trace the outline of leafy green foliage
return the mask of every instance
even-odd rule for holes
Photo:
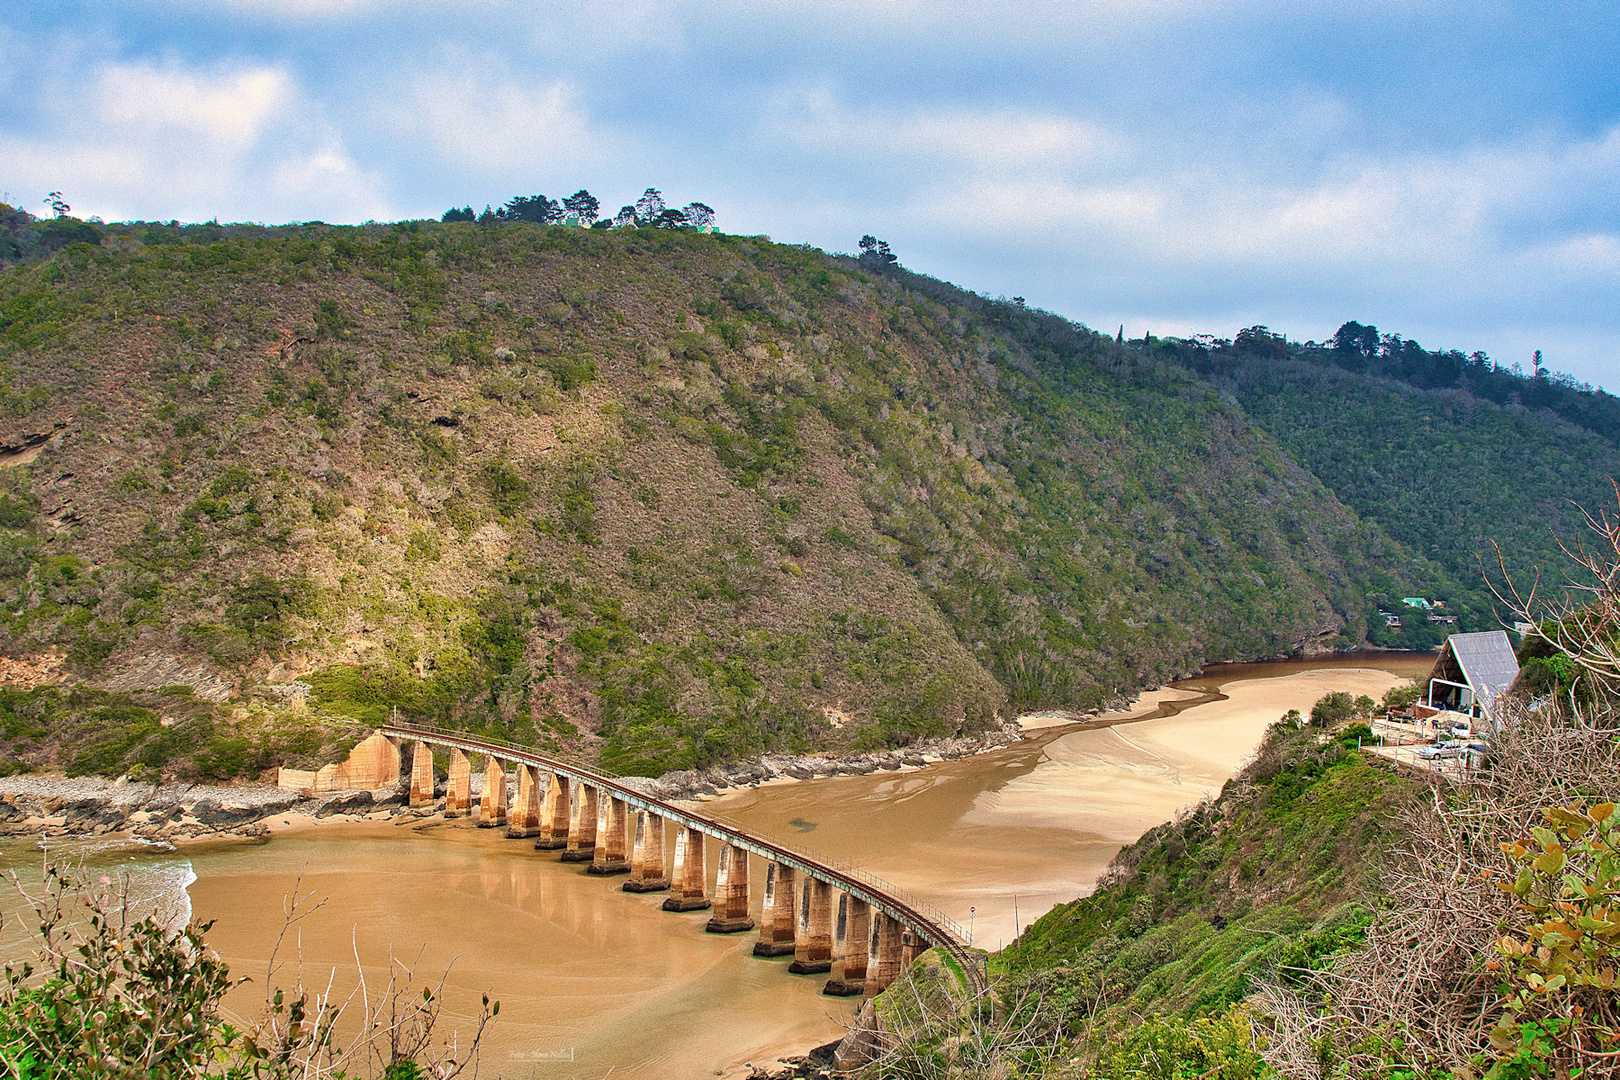
[[[155,914],[129,916],[126,896],[116,895],[102,877],[103,887],[96,890],[49,865],[44,896],[35,904],[42,940],[40,981],[32,964],[6,965],[4,985],[0,985],[0,1060],[17,1077],[139,1076],[160,1080],[187,1080],[206,1073],[221,1045],[220,1001],[233,984],[226,964],[203,943],[207,924],[171,932]],[[64,926],[64,901],[82,897],[85,929],[76,931]]]
[[[1312,706],[1310,717],[1313,726],[1326,729],[1333,729],[1348,723],[1351,719],[1359,715],[1354,696],[1346,692],[1337,691],[1331,692],[1320,699]]]
[[[1098,1080],[1250,1080],[1271,1075],[1259,1052],[1264,1042],[1247,1009],[1240,1006],[1220,1014],[1189,1020],[1154,1012],[1142,1017],[1104,1044],[1088,1074]]]
[[[316,718],[301,713],[237,722],[229,710],[193,696],[190,687],[168,688],[129,694],[78,687],[66,692],[53,686],[33,689],[0,688],[0,770],[8,774],[49,765],[73,775],[167,774],[188,780],[227,780],[238,776],[254,777],[281,763],[320,764],[327,737]]]
[[[1504,973],[1506,1005],[1490,1039],[1507,1063],[1522,1064],[1526,1058],[1548,1062],[1561,1075],[1589,1060],[1584,1055],[1613,1056],[1620,1048],[1620,1016],[1615,993],[1620,954],[1620,824],[1613,802],[1591,806],[1552,806],[1542,810],[1547,826],[1533,829],[1530,837],[1502,846],[1515,879],[1503,886],[1515,896],[1528,918],[1523,937],[1505,933],[1496,944],[1500,958],[1486,966]]]

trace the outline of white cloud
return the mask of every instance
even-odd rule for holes
[[[379,176],[350,160],[337,133],[321,120],[319,107],[305,98],[292,75],[282,66],[260,65],[194,70],[172,61],[165,64],[94,63],[58,73],[55,81],[42,87],[35,108],[45,121],[31,131],[0,134],[0,159],[8,162],[7,182],[31,191],[62,190],[79,214],[97,214],[109,219],[145,218],[199,220],[297,220],[319,217],[346,220],[389,216]]]
[[[248,147],[257,141],[267,121],[290,106],[293,92],[292,82],[285,69],[260,67],[214,76],[200,75],[174,67],[156,68],[145,65],[110,65],[102,71],[96,96],[100,117],[110,126],[127,125],[166,133],[172,130],[191,132],[228,147]]]
[[[801,152],[842,155],[852,160],[908,161],[912,165],[951,163],[978,173],[1010,173],[1045,172],[1104,160],[1117,154],[1117,140],[1100,126],[1067,116],[1006,109],[913,109],[863,113],[845,107],[826,89],[784,92],[759,126],[762,138],[784,140]]]
[[[851,157],[886,182],[848,190],[844,203],[818,208],[817,218],[853,217],[895,244],[908,263],[990,292],[1017,292],[1074,318],[1159,332],[1222,331],[1262,321],[1301,337],[1327,335],[1346,317],[1370,318],[1436,346],[1512,350],[1531,338],[1566,347],[1559,365],[1587,379],[1617,382],[1611,302],[1620,292],[1620,223],[1606,194],[1620,184],[1620,126],[1583,138],[1539,132],[1445,151],[1295,156],[1264,133],[1251,145],[1200,141],[1149,125],[1130,128],[1097,115],[1007,109],[994,111],[853,109],[822,93],[800,96],[798,109],[778,107],[759,136],[805,157]],[[1306,98],[1291,108],[1346,129],[1361,122],[1331,100]],[[1297,123],[1297,115],[1282,110],[1276,127]]]
[[[573,85],[565,79],[539,80],[529,85],[482,62],[466,60],[446,65],[437,71],[411,77],[388,114],[390,126],[402,137],[426,143],[455,165],[481,173],[500,172],[533,165],[538,161],[565,156],[577,159],[597,156],[607,149],[607,135],[592,131]]]
[[[1593,140],[1553,143],[1543,138],[1443,155],[1412,155],[1357,167],[1342,162],[1325,164],[1312,175],[1284,179],[1266,158],[1240,168],[1230,163],[1134,165],[1151,159],[1145,148],[1119,155],[1134,161],[1131,169],[1046,168],[1003,179],[994,165],[933,174],[912,189],[901,209],[913,228],[950,229],[987,242],[1015,230],[1035,243],[1069,247],[1077,236],[1105,244],[1113,255],[1163,264],[1262,263],[1316,267],[1428,265],[1438,260],[1528,257],[1540,249],[1592,271],[1612,270],[1616,232],[1595,227],[1576,230],[1520,229],[1522,221],[1552,220],[1580,210],[1589,189],[1620,179],[1620,130]],[[904,140],[893,141],[889,152],[902,153]]]

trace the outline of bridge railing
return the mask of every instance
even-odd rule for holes
[[[758,839],[798,857],[808,863],[819,864],[856,880],[899,901],[954,936],[957,943],[967,943],[969,939],[960,924],[931,903],[911,891],[857,866],[848,860],[827,855],[788,838],[766,832],[753,825],[714,811],[704,804],[688,798],[665,801],[697,818],[706,819],[742,835]],[[501,738],[433,725],[415,724],[385,725],[404,734],[416,733],[487,744],[531,757],[553,760],[536,749]],[[634,781],[646,781],[646,777],[626,776],[604,768],[557,760],[559,764],[584,778],[609,780],[634,789],[640,788]]]

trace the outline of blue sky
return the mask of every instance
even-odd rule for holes
[[[439,215],[446,207],[589,188],[612,210],[652,184],[676,204],[699,199],[717,208],[722,229],[849,251],[864,232],[887,239],[907,266],[989,294],[1016,295],[1099,329],[1228,335],[1255,322],[1303,339],[1321,339],[1352,317],[1437,347],[1484,349],[1500,362],[1525,364],[1539,347],[1554,368],[1620,389],[1620,8],[1608,3],[1146,0],[1015,4],[764,0],[555,4],[293,0],[0,2],[0,188],[36,212],[46,191],[60,189],[78,213],[106,218],[362,221]]]

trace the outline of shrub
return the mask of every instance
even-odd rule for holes
[[[1154,1013],[1125,1029],[1105,1045],[1090,1074],[1100,1080],[1249,1080],[1270,1075],[1261,1054],[1265,1041],[1255,1030],[1248,1010],[1240,1005],[1218,1016],[1189,1020]]]
[[[1357,745],[1362,742],[1369,742],[1377,737],[1371,728],[1366,723],[1357,723],[1352,725],[1339,735],[1339,740],[1347,746]]]
[[[1605,802],[1588,809],[1581,805],[1547,807],[1542,811],[1548,827],[1533,828],[1530,836],[1501,847],[1515,873],[1513,882],[1502,886],[1513,894],[1528,919],[1522,933],[1505,933],[1496,944],[1500,957],[1486,966],[1505,975],[1506,1009],[1490,1036],[1491,1044],[1508,1059],[1544,1043],[1559,1075],[1620,1053],[1620,1011],[1615,992],[1620,961],[1620,911],[1613,906],[1620,893],[1620,822],[1613,803]]]
[[[1350,721],[1357,714],[1355,698],[1345,691],[1334,691],[1319,699],[1312,707],[1310,717],[1311,724],[1316,727],[1330,729]]]

